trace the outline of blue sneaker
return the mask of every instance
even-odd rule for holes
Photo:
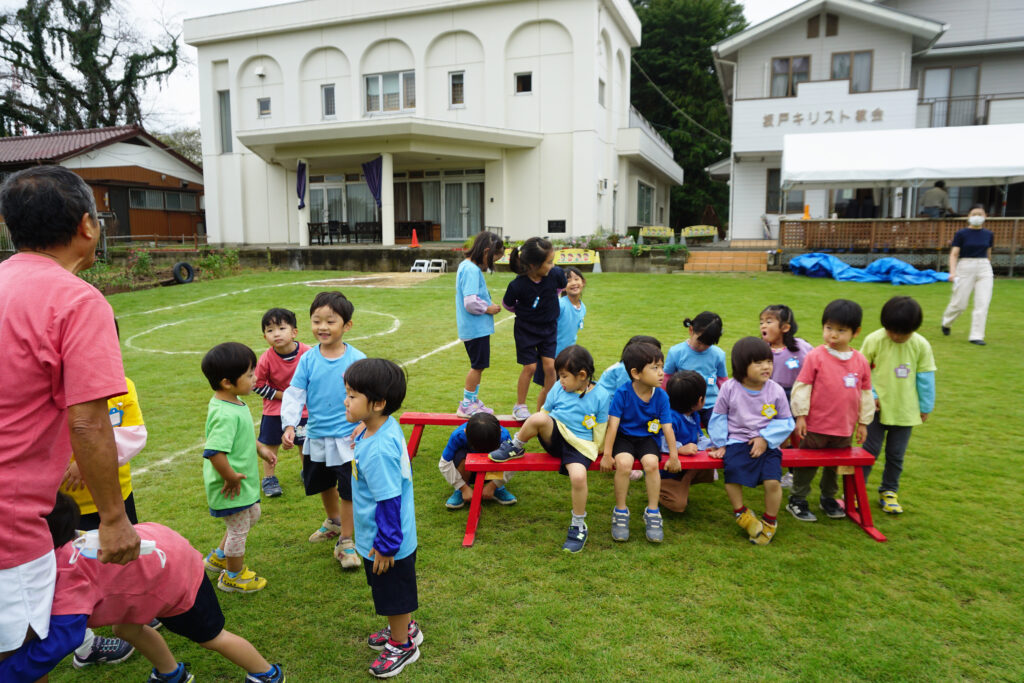
[[[460,490],[455,490],[451,496],[446,500],[445,505],[447,509],[454,510],[460,509],[465,505],[465,501]]]
[[[154,667],[146,683],[193,683],[195,679],[193,675],[189,672],[187,663],[179,663],[179,668],[175,671],[169,674],[160,674]]]
[[[585,523],[582,527],[574,526],[570,526],[566,540],[562,547],[563,551],[574,553],[578,553],[584,548],[588,535],[588,529]]]
[[[243,683],[284,683],[286,679],[280,664],[274,663],[268,673],[248,673]]]
[[[494,498],[500,505],[512,505],[517,502],[517,498],[503,486],[495,489],[494,494]]]
[[[511,439],[502,442],[498,449],[489,453],[489,459],[494,462],[502,463],[514,459],[523,457],[525,454],[525,448],[521,447],[516,447]]]

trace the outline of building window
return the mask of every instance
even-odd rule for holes
[[[521,73],[515,74],[515,95],[532,93],[532,72],[528,72],[526,73]]]
[[[809,80],[810,68],[810,56],[774,58],[772,64],[771,97],[791,97],[796,95],[796,84]]]
[[[818,38],[820,27],[820,15],[816,15],[809,18],[807,22],[807,38],[810,39]]]
[[[267,98],[257,98],[258,116],[260,118],[268,118],[271,114],[271,100],[268,96]]]
[[[832,57],[831,76],[832,80],[850,80],[850,92],[867,92],[871,91],[872,75],[872,51],[862,51],[860,52],[853,52],[833,53]]]
[[[838,36],[839,19],[838,15],[828,13],[826,16],[826,28],[825,33],[826,37]]]
[[[769,214],[790,213],[802,213],[804,205],[804,190],[792,190],[787,193],[785,206],[782,205],[781,173],[780,169],[767,169],[767,184],[765,213]]]
[[[598,84],[598,104],[605,107],[605,95],[606,85],[604,79],[599,79]]]
[[[415,75],[413,71],[369,75],[365,77],[366,93],[366,113],[394,112],[415,109]]]
[[[163,194],[161,191],[151,190],[131,189],[129,192],[129,207],[135,209],[143,209],[164,210]]]
[[[167,210],[184,211],[196,211],[196,195],[191,193],[171,192],[164,192],[164,199]]]
[[[464,85],[465,75],[463,71],[449,73],[449,102],[451,107],[462,107],[465,105],[464,90]]]
[[[566,220],[562,219],[563,220],[548,220],[548,233],[566,233]]]
[[[321,85],[322,118],[334,118],[336,114],[335,86],[332,82],[332,84]]]
[[[220,145],[221,153],[232,153],[232,145],[231,113],[230,104],[230,91],[225,90],[223,91],[218,91],[218,102]]]
[[[653,221],[654,199],[655,189],[641,181],[638,181],[637,204],[637,223],[640,225],[651,225]]]

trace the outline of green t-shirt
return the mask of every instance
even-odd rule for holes
[[[894,343],[883,328],[873,332],[866,337],[860,350],[871,365],[871,379],[878,396],[880,412],[879,420],[884,424],[898,426],[914,426],[922,424],[917,386],[917,373],[934,372],[936,367],[931,346],[925,338],[916,332],[903,344]]]
[[[225,452],[229,463],[235,471],[247,476],[241,482],[239,495],[230,499],[220,492],[225,482],[208,459],[204,458],[203,468],[204,482],[209,507],[214,510],[220,510],[250,506],[260,500],[260,481],[255,433],[251,415],[247,404],[235,404],[213,397],[208,404],[205,451]]]

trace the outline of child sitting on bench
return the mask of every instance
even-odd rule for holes
[[[461,509],[471,499],[474,485],[484,485],[483,495],[484,499],[493,499],[503,505],[511,505],[516,503],[517,499],[505,486],[512,473],[486,473],[484,484],[480,483],[475,473],[471,473],[468,484],[465,478],[464,461],[468,453],[488,453],[496,449],[504,441],[510,438],[509,433],[492,413],[477,412],[465,423],[456,428],[451,434],[438,463],[439,470],[445,479],[455,490],[444,504],[450,510]]]

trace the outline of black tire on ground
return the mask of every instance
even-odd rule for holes
[[[184,284],[193,282],[194,278],[194,269],[188,262],[179,262],[173,266],[172,273],[175,281],[179,284]]]

